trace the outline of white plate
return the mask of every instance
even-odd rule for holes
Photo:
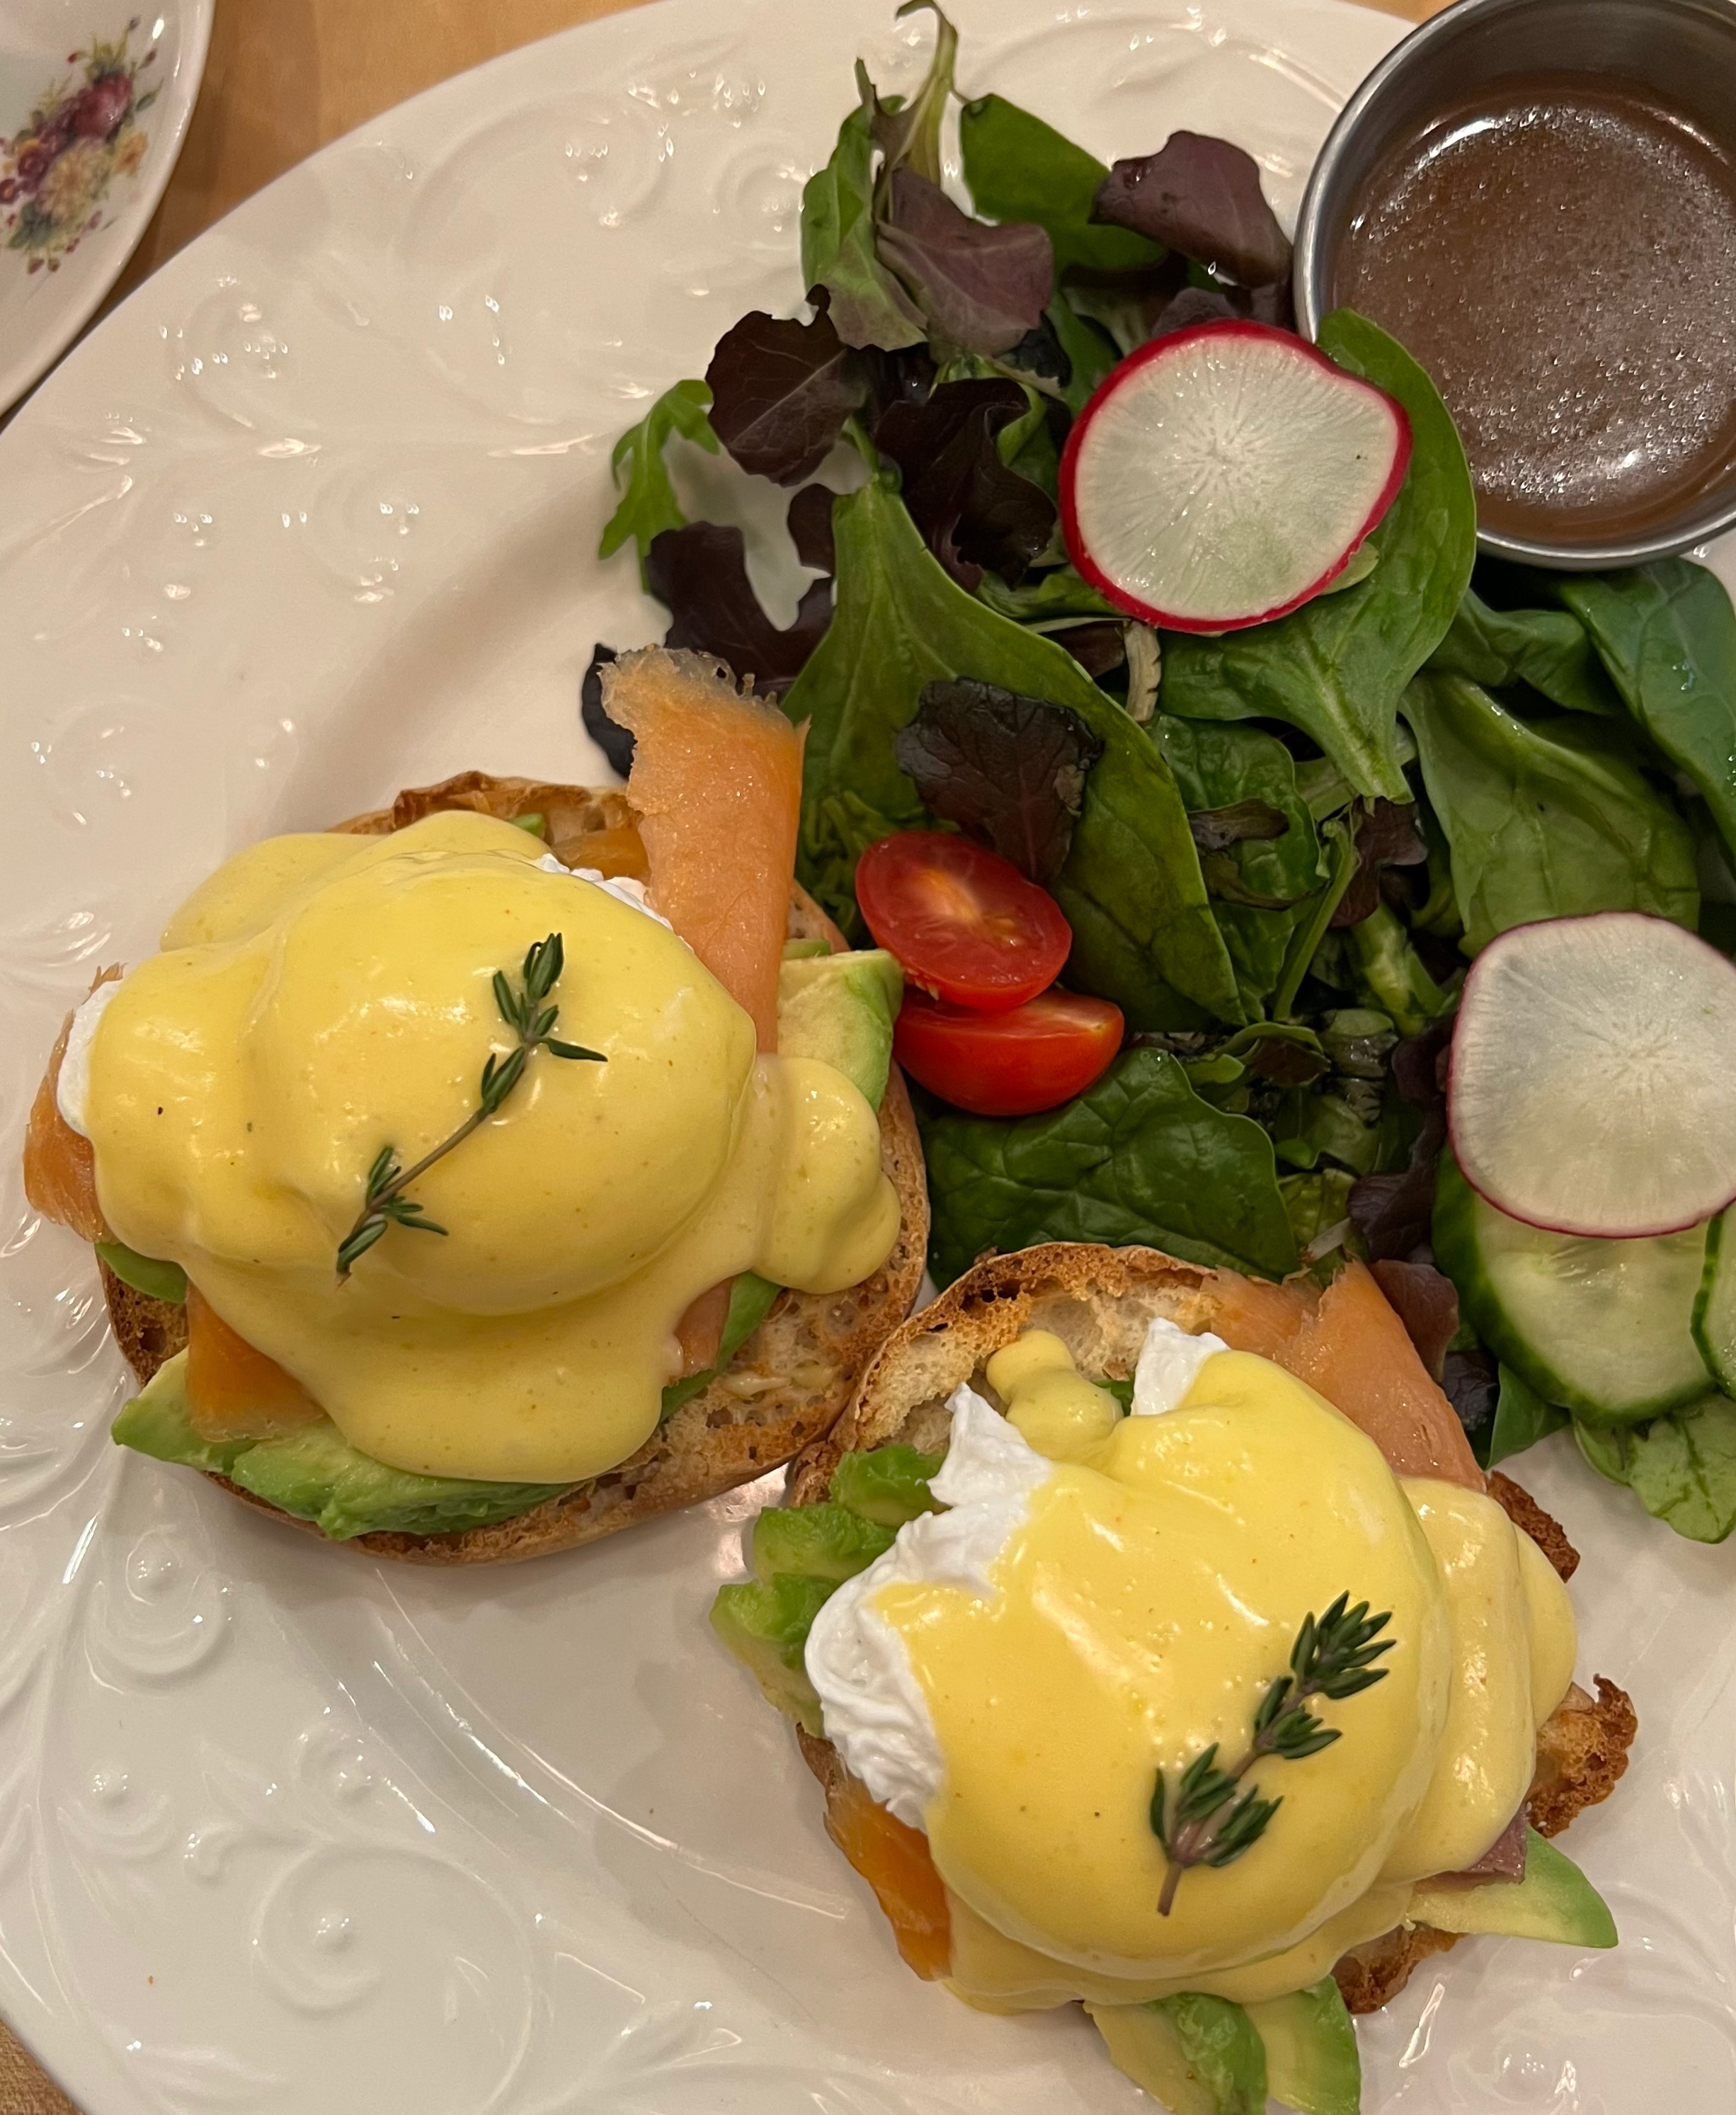
[[[94,312],[119,274],[153,213],[181,150],[203,73],[215,0],[137,0],[137,13],[127,0],[8,0],[0,13],[0,412],[43,374]]]
[[[910,84],[929,32],[877,0],[674,0],[518,53],[396,111],[286,177],[151,278],[49,381],[0,442],[3,768],[0,768],[0,2005],[90,2115],[214,2109],[419,2115],[1076,2115],[1138,2106],[1076,2015],[998,2022],[904,1972],[878,1914],[822,1836],[818,1796],[783,1727],[712,1640],[703,1615],[762,1493],[749,1492],[584,1552],[491,1575],[383,1568],[273,1526],[193,1478],[112,1449],[104,1427],[126,1388],[83,1246],[24,1208],[15,1149],[44,1050],[96,962],[146,950],[166,909],[222,855],[269,829],[314,825],[466,764],[576,778],[596,766],[575,726],[576,682],[596,636],[631,643],[661,628],[625,555],[596,566],[610,443],[648,393],[702,367],[718,333],[749,306],[793,302],[796,199],[848,103],[859,50],[886,88]],[[1622,1796],[1575,1828],[1574,1847],[1610,1896],[1628,1942],[1615,1957],[1473,1942],[1364,2026],[1368,2108],[1619,2115],[1735,2105],[1731,1551],[1699,1551],[1647,1525],[1553,1443],[1525,1471],[1583,1547],[1585,1660],[1637,1691],[1643,1732]],[[1109,154],[1147,149],[1177,124],[1227,131],[1260,151],[1287,212],[1333,108],[1399,27],[1321,0],[1223,0],[1137,13],[973,0],[960,7],[966,88],[999,87]]]

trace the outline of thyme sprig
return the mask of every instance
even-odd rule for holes
[[[1352,1608],[1342,1593],[1317,1622],[1312,1613],[1305,1618],[1292,1648],[1289,1672],[1271,1683],[1255,1713],[1251,1743],[1244,1755],[1229,1769],[1217,1768],[1216,1741],[1193,1759],[1182,1773],[1170,1802],[1163,1770],[1158,1770],[1150,1810],[1151,1826],[1168,1856],[1158,1912],[1169,1915],[1182,1874],[1193,1866],[1225,1867],[1245,1854],[1262,1837],[1283,1800],[1261,1798],[1257,1783],[1240,1790],[1242,1779],[1264,1758],[1297,1761],[1322,1750],[1340,1737],[1340,1729],[1326,1727],[1306,1707],[1313,1698],[1347,1699],[1384,1678],[1389,1670],[1372,1663],[1394,1646],[1394,1639],[1374,1642],[1390,1619],[1390,1611],[1370,1617],[1366,1599]]]
[[[494,973],[492,989],[501,1018],[519,1039],[509,1051],[491,1051],[481,1076],[477,1107],[458,1128],[406,1170],[400,1166],[395,1145],[383,1145],[368,1172],[362,1211],[336,1253],[339,1280],[347,1279],[355,1263],[394,1224],[415,1231],[445,1236],[450,1230],[426,1217],[424,1205],[404,1194],[419,1177],[497,1113],[521,1080],[531,1057],[540,1048],[566,1060],[606,1062],[604,1053],[554,1037],[560,1007],[544,1003],[564,970],[564,938],[557,931],[530,947],[524,957],[517,988],[503,970]]]

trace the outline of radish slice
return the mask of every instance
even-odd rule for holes
[[[1704,1222],[1736,1199],[1736,966],[1703,942],[1667,920],[1628,911],[1537,922],[1511,929],[1486,946],[1467,976],[1452,1047],[1448,1116],[1455,1157],[1468,1182],[1499,1210],[1536,1226],[1576,1236],[1626,1238],[1667,1233]]]
[[[1396,496],[1408,463],[1412,438],[1407,414],[1386,393],[1340,369],[1303,338],[1267,325],[1232,320],[1174,332],[1141,348],[1112,369],[1074,423],[1062,458],[1060,491],[1065,535],[1075,567],[1111,599],[1148,623],[1184,631],[1223,632],[1279,617],[1321,591],[1340,573]]]

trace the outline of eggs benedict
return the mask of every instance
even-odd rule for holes
[[[1612,1946],[1615,1926],[1592,1885],[1547,1839],[1620,1774],[1634,1719],[1619,1690],[1578,1691],[1564,1539],[1514,1486],[1487,1489],[1457,1422],[1367,1271],[1352,1263],[1331,1285],[1262,1286],[1141,1250],[1053,1246],[983,1263],[887,1340],[841,1425],[795,1466],[790,1508],[762,1515],[753,1535],[755,1580],[722,1590],[713,1625],[797,1723],[804,1753],[827,1791],[827,1828],[880,1898],[906,1962],[980,2009],[1010,2012],[1083,2003],[1116,2064],[1180,2115],[1286,2104],[1354,2108],[1355,2044],[1347,2012],[1385,2003],[1423,1952],[1477,1930]]]
[[[587,1538],[762,1473],[827,1428],[872,1347],[914,1296],[927,1228],[918,1146],[889,1053],[897,973],[877,954],[851,955],[792,881],[800,732],[699,657],[648,651],[612,669],[611,709],[639,744],[625,796],[467,775],[334,831],[267,839],[229,860],[169,920],[158,953],[98,986],[68,1026],[33,1116],[25,1168],[31,1201],[96,1241],[123,1347],[149,1385],[116,1424],[123,1443],[195,1467],[337,1539],[433,1562],[524,1555]]]

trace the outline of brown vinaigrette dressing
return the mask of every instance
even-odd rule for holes
[[[1498,80],[1438,114],[1393,148],[1375,169],[1332,263],[1332,297],[1371,316],[1402,341],[1436,381],[1464,438],[1484,529],[1541,540],[1591,542],[1642,536],[1736,474],[1736,158],[1672,105],[1611,76],[1548,72]]]

